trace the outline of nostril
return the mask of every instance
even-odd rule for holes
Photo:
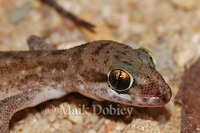
[[[171,88],[166,84],[162,84],[162,86],[161,84],[159,88],[160,90],[160,95],[159,96],[162,103],[168,103],[170,100],[172,95]]]
[[[171,88],[166,84],[163,91],[163,95],[161,99],[164,101],[162,102],[169,102],[171,98],[172,95]]]

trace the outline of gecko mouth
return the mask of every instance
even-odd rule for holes
[[[123,104],[135,106],[146,107],[157,107],[162,106],[166,104],[170,101],[172,93],[170,88],[167,84],[161,89],[160,94],[162,95],[149,97],[141,96],[131,96],[128,94],[121,94],[117,92],[116,91],[111,89],[107,89],[107,92],[108,96],[102,95],[104,96],[100,96],[110,101],[111,101]]]

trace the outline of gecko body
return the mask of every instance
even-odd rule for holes
[[[30,107],[51,99],[59,98],[71,92],[78,92],[86,96],[94,99],[100,101],[106,100],[129,105],[145,107],[150,107],[161,106],[169,102],[171,95],[171,90],[170,88],[156,69],[151,54],[146,49],[133,49],[127,45],[112,41],[97,41],[88,43],[66,50],[44,50],[46,47],[39,48],[32,51],[20,51],[0,52],[0,133],[9,133],[9,121],[14,113],[27,107]],[[39,41],[33,41],[34,43],[47,45],[40,38]],[[29,44],[31,44],[34,39],[29,39]]]

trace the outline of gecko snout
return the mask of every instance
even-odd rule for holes
[[[163,83],[159,85],[159,88],[157,88],[157,93],[156,93],[153,95],[149,97],[146,97],[142,98],[143,100],[142,106],[147,106],[151,107],[156,106],[162,106],[166,104],[170,101],[172,94],[171,88],[165,83]]]
[[[160,98],[162,101],[162,103],[166,103],[165,104],[169,102],[171,98],[172,94],[171,88],[166,84],[164,84],[161,88],[161,93]]]

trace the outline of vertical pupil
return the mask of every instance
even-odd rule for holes
[[[120,74],[119,74],[117,82],[118,82],[117,84],[118,90],[120,87],[122,76],[121,77],[121,72],[120,70]]]

